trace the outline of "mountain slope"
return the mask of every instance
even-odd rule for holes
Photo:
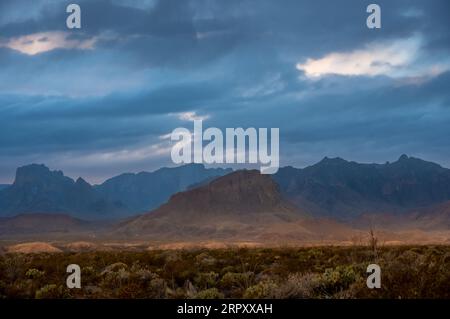
[[[94,228],[92,223],[61,214],[23,214],[17,216],[0,218],[0,238],[6,236],[9,238],[12,236],[19,236],[35,234],[41,234],[60,233],[64,234],[83,231]]]
[[[316,214],[344,220],[353,218],[361,214],[387,212],[396,214],[407,212],[415,208],[429,206],[450,200],[450,170],[433,163],[402,155],[397,162],[382,164],[361,164],[353,162],[349,162],[339,158],[331,159],[326,158],[316,164],[303,169],[298,169],[290,167],[282,168],[273,178],[279,184],[283,194],[300,207]]]
[[[363,214],[352,220],[349,224],[356,229],[364,230],[373,229],[378,232],[382,231],[394,233],[407,233],[411,236],[419,234],[423,237],[427,234],[436,240],[439,238],[438,242],[449,242],[450,238],[450,201],[443,203],[409,211],[402,214],[377,213],[373,214]]]
[[[153,172],[143,172],[136,174],[127,173],[112,178],[99,185],[95,189],[107,199],[121,202],[135,212],[142,212],[150,210],[160,205],[169,199],[172,194],[185,190],[192,184],[199,183],[212,178],[222,176],[233,171],[230,169],[207,169],[201,164],[190,164],[173,168],[162,168]]]
[[[317,221],[298,209],[282,197],[275,182],[267,175],[262,175],[257,171],[238,171],[219,178],[203,186],[173,195],[168,202],[155,210],[119,225],[115,234],[125,236],[129,238],[148,238],[162,240],[180,240],[213,239],[242,241],[247,240],[268,241],[272,240],[301,239],[315,239],[319,236],[328,236],[322,229],[332,225],[339,232],[349,230],[345,227],[330,221]]]

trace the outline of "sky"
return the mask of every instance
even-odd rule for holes
[[[327,156],[368,163],[394,161],[403,153],[450,167],[450,4],[448,0],[372,1],[356,0],[283,0],[120,0],[1,0],[0,5],[0,183],[12,183],[17,167],[33,163],[43,163],[74,178],[81,176],[91,183],[99,183],[112,176],[125,172],[151,171],[163,166],[172,166],[170,133],[179,126],[193,130],[193,119],[204,119],[204,127],[280,128],[280,163],[304,168]],[[81,6],[82,29],[68,29],[66,8],[71,2]],[[368,29],[366,8],[372,2],[381,6],[381,29]]]

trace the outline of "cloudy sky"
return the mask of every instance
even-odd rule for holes
[[[395,161],[402,153],[450,165],[450,1],[441,1],[287,0],[84,0],[1,0],[0,5],[0,183],[12,182],[16,167],[31,163],[44,163],[73,177],[82,176],[94,183],[126,171],[136,172],[171,165],[169,133],[177,127],[192,128],[192,119],[205,118],[204,126],[227,127],[280,127],[280,165],[306,166],[326,156],[365,162]],[[382,26],[381,30],[369,30],[366,25],[366,6],[374,1],[382,7]],[[82,11],[82,29],[69,31],[66,26],[66,5],[78,2]]]

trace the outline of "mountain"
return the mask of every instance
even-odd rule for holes
[[[193,184],[229,173],[232,169],[206,169],[203,165],[193,164],[172,168],[162,168],[152,173],[144,172],[133,174],[129,173],[114,177],[97,186],[92,186],[80,177],[76,181],[66,176],[60,171],[52,171],[44,165],[32,164],[17,169],[14,183],[10,186],[0,190],[0,216],[10,216],[27,213],[62,213],[89,220],[96,219],[115,219],[134,215],[140,212],[147,211],[165,202],[172,194],[184,190]]]
[[[113,178],[100,185],[92,186],[80,177],[75,181],[59,171],[52,171],[43,165],[34,164],[18,168],[14,183],[0,191],[0,217],[0,235],[10,236],[40,234],[54,238],[68,237],[82,239],[93,235],[108,239],[143,239],[157,242],[180,241],[207,241],[276,243],[348,241],[373,226],[384,231],[384,239],[407,240],[410,236],[419,242],[430,234],[438,242],[447,235],[450,228],[450,170],[433,163],[402,155],[396,162],[381,164],[362,164],[338,158],[326,158],[314,165],[302,169],[283,167],[274,175],[261,175],[259,171],[245,170],[233,172],[222,169],[207,169],[202,165],[187,165],[174,168],[163,168],[151,173],[123,174]],[[104,219],[120,219],[115,225]],[[137,217],[136,212],[146,212]]]
[[[301,169],[290,167],[281,168],[273,177],[280,186],[282,193],[299,207],[318,215],[331,217],[342,220],[354,218],[360,214],[388,212],[394,214],[405,213],[417,208],[430,206],[450,200],[450,170],[433,163],[402,155],[396,162],[383,164],[362,164],[351,162],[338,158],[331,159],[325,158],[317,164]]]
[[[45,165],[32,164],[17,169],[14,183],[9,187],[0,191],[0,216],[10,216],[25,213],[67,213],[79,217],[85,217],[89,219],[96,219],[101,218],[105,219],[118,217],[124,211],[124,207],[121,203],[115,202],[115,203],[104,200],[93,187],[81,178],[74,180],[66,176],[60,171],[50,171]]]
[[[450,201],[443,203],[430,207],[420,210],[415,217],[415,221],[418,226],[423,229],[430,230],[450,230]]]
[[[362,164],[338,158],[326,158],[314,165],[301,169],[290,167],[280,168],[277,174],[269,176],[279,185],[278,193],[301,210],[314,216],[330,218],[342,221],[353,220],[361,215],[382,214],[397,216],[450,201],[450,170],[433,163],[419,159],[402,155],[396,162],[381,164]],[[206,186],[215,184],[215,180],[232,172],[232,169],[208,169],[200,164],[191,164],[173,168],[162,168],[154,172],[128,173],[111,178],[100,185],[92,186],[81,178],[74,180],[66,176],[60,171],[51,171],[43,165],[32,164],[17,169],[15,181],[12,185],[0,190],[0,216],[10,216],[26,213],[62,213],[88,220],[97,219],[114,219],[128,217],[154,209],[166,202],[173,194],[189,190],[202,189]]]
[[[129,173],[120,175],[112,178],[97,186],[95,188],[105,199],[113,201],[120,201],[131,210],[135,212],[143,212],[148,211],[166,202],[172,194],[185,190],[191,185],[196,184],[222,176],[232,172],[232,170],[219,168],[213,169],[207,169],[201,164],[190,164],[173,168],[162,168],[152,172],[143,172],[136,174]]]
[[[120,224],[114,234],[131,238],[148,238],[160,240],[211,240],[216,239],[242,241],[251,240],[266,241],[288,239],[312,239],[321,236],[326,237],[330,235],[329,226],[333,226],[338,234],[341,230],[345,232],[347,228],[331,221],[319,221],[298,209],[283,197],[279,191],[278,186],[268,175],[261,175],[259,171],[248,171],[244,170],[235,172],[216,179],[205,185],[173,195],[168,202],[153,211]]]
[[[38,234],[53,234],[58,233],[65,234],[85,231],[94,228],[94,224],[62,214],[23,214],[12,217],[6,217],[0,218],[0,238],[6,236],[9,238],[16,235],[20,236]]]

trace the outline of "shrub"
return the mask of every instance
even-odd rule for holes
[[[366,289],[366,266],[373,261],[373,253],[367,246],[296,248],[214,249],[168,251],[101,251],[77,253],[47,254],[10,254],[0,255],[0,298],[195,298],[240,298],[244,297],[251,298],[450,298],[448,286],[450,279],[450,245],[436,246],[388,246],[378,249],[378,263],[382,270],[381,289]],[[82,265],[82,289],[67,289],[65,285],[67,274],[64,266],[72,263]]]
[[[329,297],[338,292],[345,290],[353,283],[358,279],[358,275],[355,272],[352,266],[339,266],[334,269],[329,268],[321,275],[320,280],[320,288],[325,297]]]
[[[274,292],[278,288],[276,284],[274,282],[270,281],[262,281],[257,284],[252,286],[251,286],[245,290],[243,297],[246,298],[250,299],[254,299],[273,298],[274,296]]]
[[[214,272],[210,272],[206,273],[199,273],[194,279],[194,283],[199,287],[204,289],[213,288],[216,284],[218,280],[219,274],[218,274]]]
[[[58,286],[54,284],[48,284],[50,285],[46,285],[38,290],[35,294],[35,298],[38,299],[57,299],[65,298],[69,297],[62,285]]]
[[[198,294],[194,297],[197,299],[220,299],[224,298],[224,295],[216,288],[212,288],[204,290],[203,290],[197,293]]]
[[[316,274],[309,273],[305,274],[296,273],[294,274],[290,274],[287,280],[277,288],[274,292],[274,297],[281,299],[296,299],[313,298],[317,292],[321,285],[321,280],[320,275]]]
[[[33,268],[32,268],[28,270],[25,275],[30,279],[39,279],[43,277],[45,273],[45,271],[41,271],[37,269]]]
[[[253,282],[254,274],[253,272],[237,273],[227,272],[222,278],[220,282],[220,285],[224,288],[232,289],[235,288],[246,289],[251,286],[252,282]]]
[[[196,261],[197,264],[201,267],[208,267],[212,266],[216,263],[216,259],[211,256],[207,253],[205,252],[203,252],[201,253],[195,257]]]

